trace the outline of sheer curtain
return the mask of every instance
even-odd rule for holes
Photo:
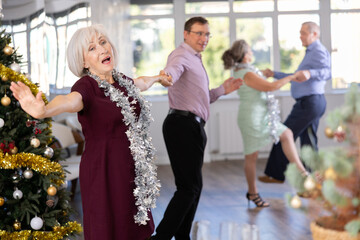
[[[112,40],[118,51],[119,56],[119,62],[117,67],[119,71],[129,76],[132,76],[133,59],[132,54],[132,45],[130,35],[131,28],[130,27],[129,13],[130,1],[128,0],[105,0],[101,1],[95,0],[90,0],[91,12],[91,18],[92,24],[103,24],[108,32],[109,36]]]

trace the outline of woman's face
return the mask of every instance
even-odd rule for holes
[[[109,73],[111,77],[111,72],[114,67],[114,61],[112,48],[109,42],[106,37],[100,34],[96,34],[89,43],[87,47],[83,50],[84,52],[84,68],[88,68],[91,73],[96,75],[102,78],[109,75]]]

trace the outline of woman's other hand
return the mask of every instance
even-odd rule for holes
[[[33,95],[29,87],[24,84],[25,83],[19,82],[11,82],[10,90],[13,92],[13,96],[18,100],[23,110],[30,115],[35,118],[43,118],[43,116],[45,112],[45,104],[42,98],[42,93],[41,91],[37,93],[36,97]]]

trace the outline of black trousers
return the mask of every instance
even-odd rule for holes
[[[191,117],[173,114],[167,116],[163,124],[163,134],[172,169],[175,179],[176,190],[168,205],[163,218],[156,229],[156,234],[152,239],[170,240],[174,236],[176,240],[190,240],[190,232],[200,197],[202,188],[202,170],[204,151],[207,139],[206,134],[204,130],[204,126]]]
[[[297,99],[295,103],[291,112],[284,123],[288,128],[292,130],[294,138],[294,142],[300,136],[300,143],[301,147],[305,145],[310,145],[316,150],[318,150],[317,141],[317,135],[316,135],[319,123],[320,117],[324,114],[326,107],[326,100],[323,94],[319,95],[312,95],[304,97]],[[271,151],[265,170],[265,174],[279,180],[284,180],[285,178],[284,173],[286,169],[289,162],[282,150],[281,142],[274,144]]]

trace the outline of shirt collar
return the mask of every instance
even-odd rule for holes
[[[307,50],[313,50],[315,47],[316,49],[316,47],[320,42],[320,40],[318,39],[316,40],[307,47]]]
[[[192,54],[196,56],[201,58],[201,53],[196,52],[191,46],[184,42],[180,45],[186,49]]]

